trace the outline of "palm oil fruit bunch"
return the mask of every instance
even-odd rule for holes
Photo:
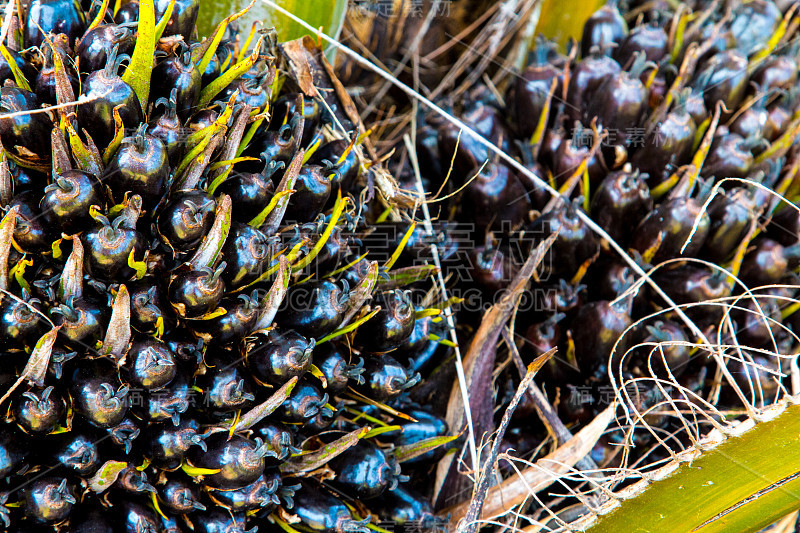
[[[439,104],[517,162],[514,166],[442,116],[429,112],[416,130],[416,154],[425,191],[440,192],[437,215],[458,228],[461,259],[443,267],[461,282],[452,289],[465,299],[458,321],[476,326],[487,303],[498,303],[533,248],[555,233],[555,237],[528,289],[522,294],[515,320],[517,347],[525,364],[554,347],[559,352],[536,377],[551,396],[557,398],[564,422],[587,422],[615,396],[608,375],[613,372],[616,384],[641,377],[640,386],[654,387],[652,404],[665,401],[653,379],[668,380],[705,397],[714,386],[715,362],[684,344],[699,341],[701,333],[713,342],[741,346],[750,353],[792,354],[797,350],[789,306],[797,296],[798,210],[775,197],[773,190],[796,202],[800,155],[797,86],[799,33],[790,21],[797,3],[762,0],[728,3],[690,2],[675,4],[630,1],[623,6],[612,0],[587,19],[580,42],[571,42],[566,52],[544,38],[537,39],[527,67],[496,86],[477,85],[461,96],[441,98]],[[778,357],[758,355],[759,368],[729,365],[741,389],[757,403],[775,401],[781,368]],[[496,397],[510,400],[521,377],[512,363],[494,383]],[[511,424],[521,440],[545,439],[544,430]],[[415,177],[410,164],[398,163],[401,185],[412,189]],[[685,314],[685,318],[636,272],[638,265]],[[669,434],[680,426],[675,417],[661,417],[657,423]],[[739,401],[726,384],[719,405],[734,405]],[[612,241],[633,260],[628,262],[610,245]],[[475,293],[483,306],[471,305]],[[495,408],[496,424],[504,410]]]
[[[70,0],[32,0],[2,48],[0,199],[4,209],[0,233],[0,326],[3,422],[0,426],[0,524],[7,531],[229,532],[289,530],[324,533],[365,532],[370,522],[410,523],[424,529],[435,526],[425,478],[449,429],[430,407],[413,402],[409,393],[433,362],[446,356],[438,308],[424,308],[414,283],[430,277],[430,270],[399,271],[394,265],[408,238],[394,243],[380,266],[358,237],[375,231],[362,215],[375,203],[400,220],[384,189],[393,179],[369,158],[355,118],[349,117],[317,50],[305,49],[304,66],[312,68],[317,91],[291,76],[298,47],[279,45],[270,31],[238,35],[225,19],[212,38],[198,39],[195,27],[200,0],[146,0],[117,3]]]

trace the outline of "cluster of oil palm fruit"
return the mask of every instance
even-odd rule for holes
[[[373,231],[360,213],[374,209],[361,193],[377,166],[369,166],[334,91],[307,98],[278,65],[279,50],[268,34],[249,46],[223,23],[214,39],[198,40],[195,29],[199,0],[115,3],[32,0],[19,32],[11,29],[0,63],[3,231],[0,351],[3,421],[0,425],[0,528],[10,531],[133,532],[246,532],[272,530],[334,532],[366,531],[368,524],[435,526],[424,477],[439,452],[429,445],[447,433],[446,423],[407,394],[440,348],[441,324],[437,309],[419,310],[389,263],[379,267],[357,236]],[[152,9],[160,36],[148,61],[154,62],[149,93],[144,99],[131,75],[147,26],[138,22],[143,9]]]
[[[492,143],[515,158],[528,172],[520,171],[436,113],[427,113],[416,133],[416,150],[426,191],[453,195],[449,201],[438,200],[438,215],[460,229],[460,248],[469,250],[455,266],[490,304],[498,300],[534,246],[555,232],[559,232],[515,317],[517,347],[525,364],[554,347],[559,350],[537,378],[555,401],[566,424],[588,421],[615,397],[608,375],[611,370],[619,382],[643,377],[629,397],[643,411],[679,389],[653,385],[653,376],[706,396],[713,387],[716,365],[704,350],[694,351],[686,344],[698,341],[698,334],[635,271],[585,220],[589,217],[614,239],[713,342],[752,348],[742,363],[730,359],[727,366],[742,390],[757,403],[774,401],[779,391],[781,364],[775,355],[795,352],[795,319],[782,311],[797,295],[798,210],[776,201],[770,189],[797,198],[798,38],[792,16],[796,3],[755,0],[751,2],[684,2],[679,11],[669,2],[609,2],[587,20],[580,43],[570,43],[566,52],[544,39],[537,40],[526,68],[499,87],[480,85],[460,99],[443,98],[438,102]],[[535,449],[547,434],[524,399],[505,444],[521,453]],[[517,366],[509,364],[496,380],[497,397],[509,402],[520,379]],[[668,434],[680,427],[676,417],[663,416],[647,421]],[[719,408],[739,405],[730,387],[723,385]],[[414,175],[411,165],[400,165],[400,183],[413,189]],[[465,310],[458,318],[462,327],[475,326],[481,314]],[[567,201],[558,203],[532,175],[560,191]],[[746,287],[775,286],[757,291],[758,300],[741,297]],[[601,444],[596,451],[598,462],[607,459],[612,448]],[[652,314],[623,337],[630,325]],[[669,343],[662,352],[652,348],[663,341]],[[649,448],[640,446],[630,460]],[[721,268],[739,277],[736,283]],[[608,360],[618,340],[613,361]]]

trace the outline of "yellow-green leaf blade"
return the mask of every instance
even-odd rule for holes
[[[718,533],[728,531],[746,532],[759,530],[800,507],[800,406],[790,406],[784,413],[770,421],[760,423],[740,436],[732,437],[690,462],[683,463],[674,473],[662,480],[653,483],[637,497],[623,501],[620,507],[601,517],[587,530],[593,533],[628,531],[633,523],[640,531]]]

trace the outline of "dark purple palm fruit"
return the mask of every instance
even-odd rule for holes
[[[309,164],[303,165],[298,174],[293,188],[295,192],[290,196],[283,220],[302,223],[312,221],[321,213],[328,201],[331,194],[334,177],[338,172],[332,164],[326,161],[323,165]]]
[[[525,331],[520,349],[520,354],[525,362],[529,363],[539,356],[551,350],[560,346],[564,339],[562,329],[559,323],[567,316],[563,313],[554,313],[544,321],[529,325]],[[576,377],[576,367],[564,359],[560,358],[550,358],[542,370],[548,382],[559,383],[565,383]]]
[[[706,325],[716,323],[724,312],[723,306],[703,303],[727,297],[731,294],[731,285],[727,278],[727,273],[721,270],[712,270],[705,266],[690,264],[680,264],[676,266],[672,266],[655,271],[652,278],[676,304],[701,304],[685,308],[687,315],[693,318],[699,323]]]
[[[786,371],[781,368],[780,358],[768,355],[754,354],[743,361],[740,357],[731,358],[727,365],[728,369],[733,377],[737,386],[757,409],[776,403],[783,394],[783,388],[780,383],[781,377],[786,375]],[[722,392],[722,399],[730,405],[742,401],[727,383]]]
[[[182,419],[179,426],[175,427],[170,424],[152,427],[152,431],[142,434],[142,453],[156,467],[163,470],[173,470],[179,467],[189,450],[194,446],[206,449],[204,439],[207,435],[201,430],[197,421],[189,419]]]
[[[748,189],[742,188],[735,188],[728,192],[715,196],[707,210],[710,221],[709,233],[701,252],[702,256],[715,263],[720,263],[730,258],[737,248],[748,231],[752,221],[756,214],[756,207],[752,192]]]
[[[64,423],[63,417],[66,411],[66,404],[61,394],[51,385],[44,389],[34,389],[24,392],[20,396],[13,404],[13,412],[16,423],[27,433],[37,435],[47,435],[56,429],[58,425]]]
[[[276,319],[277,325],[285,329],[292,329],[307,337],[321,338],[334,331],[342,322],[346,309],[346,304],[349,297],[348,283],[344,281],[343,286],[328,280],[318,280],[291,286],[288,290]]]
[[[359,358],[358,363],[352,364],[348,362],[354,358],[344,346],[330,342],[317,347],[314,353],[313,362],[326,378],[325,391],[332,396],[343,393],[350,383],[360,383],[364,381],[361,375],[363,371],[363,359]]]
[[[634,58],[637,53],[644,53],[647,60],[655,63],[659,63],[667,53],[668,41],[668,36],[665,30],[660,26],[652,24],[643,24],[632,28],[613,53],[614,58],[624,67],[628,65]]]
[[[163,36],[181,35],[186,42],[192,38],[200,7],[200,0],[176,0],[171,16],[164,30]],[[155,14],[157,22],[164,15],[170,3],[170,0],[155,0]]]
[[[742,138],[739,134],[729,133],[714,138],[701,172],[701,176],[708,177],[724,178],[728,177],[745,178],[749,173],[753,164],[753,149],[765,143],[764,139],[760,137]]]
[[[510,86],[510,91],[506,98],[509,109],[509,114],[516,129],[518,136],[525,140],[530,139],[536,129],[538,122],[551,91],[551,85],[556,79],[555,97],[561,94],[563,83],[563,72],[548,61],[550,49],[553,45],[544,39],[539,38],[533,53],[534,59],[514,81]],[[555,100],[551,105],[550,119],[555,116]]]
[[[669,320],[657,320],[652,325],[638,326],[632,333],[631,345],[636,347],[626,356],[626,360],[623,365],[623,370],[631,372],[633,376],[640,377],[655,376],[662,379],[669,379],[669,374],[675,377],[679,377],[685,372],[690,361],[691,349],[688,336],[681,325]]]
[[[253,330],[260,313],[259,305],[260,300],[258,291],[254,291],[250,294],[240,294],[223,297],[219,305],[225,312],[211,318],[196,320],[189,320],[187,326],[195,335],[209,344],[218,345],[230,344],[240,341]]]
[[[38,191],[42,189],[49,183],[49,179],[47,173],[18,166],[12,159],[7,162],[13,179],[13,184],[15,195],[27,191]]]
[[[569,136],[564,137],[552,157],[552,170],[556,185],[560,187],[577,172],[582,162],[586,159],[586,169],[589,175],[591,185],[596,186],[609,173],[602,156],[592,150],[595,140],[593,130],[584,127],[580,122],[576,121],[573,129],[569,132]]]
[[[26,516],[35,522],[53,524],[62,521],[68,517],[77,501],[73,493],[74,489],[68,482],[67,478],[55,477],[43,477],[32,481],[24,490],[24,506]]]
[[[784,206],[775,211],[766,229],[766,236],[784,246],[790,246],[800,241],[800,211],[790,206]]]
[[[133,464],[129,463],[119,474],[114,484],[113,488],[129,495],[143,495],[147,493],[155,493],[156,489],[151,484],[147,482],[147,474],[143,471],[139,471]]]
[[[612,238],[624,247],[631,238],[631,228],[636,227],[641,221],[653,208],[653,202],[650,194],[650,190],[646,182],[647,175],[640,174],[638,170],[631,171],[629,167],[610,173],[603,181],[593,195],[591,206],[591,214],[593,218]]]
[[[78,0],[33,0],[27,7],[27,16],[23,34],[24,48],[36,47],[41,48],[45,41],[44,36],[50,34],[64,34],[68,37],[70,45],[74,44],[75,40],[83,34],[86,28],[86,22],[85,15]]]
[[[181,318],[198,318],[216,309],[225,292],[225,282],[220,278],[226,266],[224,261],[214,270],[207,267],[181,272],[174,276],[169,285],[168,292],[170,303]]]
[[[570,329],[575,348],[574,352],[576,365],[584,376],[603,375],[607,372],[610,357],[615,344],[614,359],[618,360],[627,349],[629,338],[623,334],[631,324],[630,307],[630,298],[620,300],[610,301],[603,300],[590,302],[582,306],[571,323]]]
[[[654,67],[653,63],[648,61],[643,53],[636,53],[636,58],[628,71],[624,71],[618,75],[608,78],[601,83],[593,94],[585,109],[584,122],[589,123],[596,117],[598,125],[609,132],[609,136],[606,140],[607,144],[635,146],[642,142],[631,130],[638,125],[648,105],[648,91],[640,79],[645,71]]]
[[[72,54],[65,35],[61,34],[50,38],[53,42],[53,46],[47,46],[43,52],[43,63],[42,68],[36,77],[34,91],[41,102],[53,105],[57,104],[56,79],[56,72],[54,54],[58,54],[64,67],[66,76],[74,94],[79,94],[80,83],[79,79],[71,65],[71,58]]]
[[[381,292],[375,295],[373,303],[381,308],[372,318],[359,327],[353,341],[355,346],[364,351],[372,353],[382,353],[391,351],[399,347],[408,340],[414,330],[415,318],[415,311],[410,291],[394,290]]]
[[[226,263],[222,278],[229,290],[238,289],[254,281],[276,263],[272,258],[275,251],[276,239],[267,237],[260,230],[239,222],[233,222],[227,238],[222,250],[222,256]]]
[[[453,167],[453,177],[459,185],[465,183],[482,164],[492,156],[493,152],[466,133],[460,135],[461,129],[446,121],[439,127],[438,136],[438,147],[442,158],[448,161],[455,155]],[[505,126],[503,117],[500,111],[496,108],[478,101],[470,102],[460,118],[480,135],[508,153],[510,149],[510,133]]]
[[[116,365],[110,360],[106,359],[80,360],[74,367],[69,384],[69,391],[73,409],[92,425],[103,428],[109,428],[117,425],[123,420],[128,408],[128,396],[129,388],[121,383]]]
[[[143,201],[143,207],[148,210],[152,209],[159,201],[165,192],[167,179],[170,171],[167,149],[162,141],[157,137],[147,133],[147,124],[142,123],[138,128],[135,135],[124,138],[119,148],[108,164],[102,177],[102,181],[110,188],[115,199],[120,202],[127,192],[140,195]]]
[[[76,357],[78,357],[78,352],[74,351],[70,351],[62,346],[55,345],[50,356],[50,363],[47,367],[47,375],[51,378],[60,379],[65,374],[64,369],[65,365],[67,368],[67,373],[69,373],[69,366]]]
[[[110,52],[104,69],[89,74],[83,84],[81,96],[91,101],[78,106],[77,117],[80,127],[86,129],[97,147],[102,153],[114,137],[116,126],[112,110],[119,105],[119,114],[125,130],[133,130],[141,124],[144,115],[139,100],[132,87],[128,84],[117,74],[121,61],[127,59],[127,56],[118,56],[116,47]]]
[[[769,92],[773,90],[789,90],[796,84],[798,77],[798,66],[794,58],[798,55],[797,42],[793,41],[782,53],[768,56],[759,63],[750,78],[750,83],[764,91]]]
[[[91,211],[91,206],[98,206],[101,210],[105,208],[105,199],[101,185],[94,175],[78,170],[67,170],[53,176],[53,182],[45,188],[39,207],[45,222],[58,231],[68,234],[72,234],[84,229],[93,222]]]
[[[463,253],[465,257],[463,266],[468,269],[463,280],[483,290],[492,295],[506,288],[516,272],[513,259],[507,256],[491,239],[487,238],[488,243],[471,247]]]
[[[774,141],[784,133],[791,123],[794,111],[800,99],[800,87],[794,86],[784,93],[777,101],[772,103],[767,106],[768,118],[764,130],[764,138],[770,141]]]
[[[145,236],[136,230],[136,224],[141,212],[141,197],[133,195],[112,222],[102,215],[96,215],[97,224],[94,228],[83,233],[81,237],[84,248],[85,265],[89,274],[102,281],[124,281],[130,279],[135,273],[134,269],[130,266],[134,261],[139,262],[143,261],[147,245]]]
[[[271,70],[265,68],[259,73],[251,77],[244,75],[233,82],[220,93],[221,99],[229,99],[238,90],[237,102],[248,105],[254,110],[261,110],[266,108],[270,101],[270,91],[268,87],[269,78]]]
[[[297,383],[291,394],[283,403],[278,414],[279,419],[283,422],[293,424],[301,423],[314,425],[314,420],[318,415],[323,414],[325,418],[330,418],[332,414],[331,409],[327,406],[330,396],[305,378],[301,378]]]
[[[315,151],[309,160],[310,163],[321,164],[325,161],[330,161],[338,172],[334,177],[333,187],[340,187],[343,192],[351,189],[361,171],[361,164],[356,153],[355,147],[350,148],[350,142],[344,139],[335,139],[323,145]],[[426,126],[430,132],[427,137],[427,142],[434,145],[429,149],[438,151],[436,134],[430,127]],[[426,139],[423,135],[422,140],[418,134],[417,141],[418,145]],[[422,161],[419,165],[429,167],[434,163],[423,164]],[[429,176],[431,171],[426,171],[424,175]],[[429,156],[431,160],[436,156]]]
[[[259,158],[259,161],[253,161],[241,162],[234,166],[235,171],[259,173],[268,171],[268,167],[272,162],[288,164],[291,160],[295,153],[296,139],[294,131],[297,122],[292,121],[275,130],[268,130],[254,137],[243,153],[244,156]],[[273,171],[269,173],[274,179],[278,177]]]
[[[192,62],[191,51],[185,48],[176,56],[170,56],[160,61],[152,71],[151,99],[166,98],[171,98],[172,91],[176,89],[176,111],[181,121],[186,121],[194,111],[201,92],[201,74],[196,65]]]
[[[333,484],[348,494],[352,494],[360,499],[370,499],[379,497],[387,490],[394,489],[398,485],[399,466],[391,456],[387,456],[378,446],[370,442],[362,441],[353,446],[334,458],[328,463],[335,474]]]
[[[558,159],[557,153],[561,145],[565,139],[569,140],[572,131],[568,132],[563,123],[568,118],[564,115],[559,117],[554,126],[545,130],[539,152],[538,162],[553,173]],[[580,110],[578,109],[578,116],[580,116]],[[577,118],[575,122],[579,122]]]
[[[422,406],[414,404],[403,405],[404,412],[416,420],[414,421],[404,421],[401,425],[403,430],[394,434],[392,442],[396,447],[418,443],[429,438],[444,436],[448,434],[448,423],[442,418],[434,414],[432,406]],[[404,464],[428,464],[440,458],[447,452],[444,446],[436,450],[432,450],[413,458],[403,461]]]
[[[205,345],[203,341],[196,339],[187,332],[175,331],[167,341],[169,347],[175,355],[176,361],[179,367],[179,371],[193,375],[199,367],[203,360],[205,351]]]
[[[418,492],[406,484],[400,484],[395,489],[386,491],[380,499],[370,504],[370,508],[386,520],[396,524],[408,524],[408,526],[419,524],[424,530],[435,529],[442,526],[441,519],[437,518],[432,508],[428,497]],[[516,450],[523,451],[519,446],[513,446]]]
[[[37,253],[49,250],[53,241],[58,233],[58,229],[46,223],[39,208],[39,193],[28,190],[15,195],[8,208],[18,207],[17,216],[14,231],[14,241],[23,251]]]
[[[367,526],[367,519],[355,521],[349,507],[338,498],[332,495],[317,482],[306,478],[298,478],[300,485],[293,498],[292,514],[299,518],[300,522],[306,529],[315,533],[369,533]]]
[[[410,389],[420,381],[421,377],[419,373],[411,375],[405,367],[388,354],[380,357],[369,356],[365,361],[363,374],[364,382],[354,384],[354,389],[371,399],[380,402],[385,402],[400,395],[401,393]]]
[[[23,288],[20,297],[12,297],[7,294],[0,294],[0,339],[4,343],[6,350],[15,348],[22,349],[35,343],[41,335],[44,324],[41,313],[41,303],[39,299],[30,297],[27,290]]]
[[[731,49],[719,53],[711,57],[696,72],[691,86],[703,94],[706,107],[709,111],[715,109],[717,102],[722,101],[728,110],[734,110],[738,108],[746,92],[748,80],[748,61],[746,55],[735,49]]]
[[[81,346],[87,343],[92,346],[101,339],[105,331],[108,315],[107,308],[89,298],[77,298],[71,295],[65,303],[59,304],[51,307],[49,312],[54,324],[62,326],[58,336],[68,345]]]
[[[562,278],[556,280],[546,280],[542,283],[532,286],[530,290],[533,301],[533,305],[527,310],[526,323],[532,323],[544,321],[552,315],[558,313],[565,313],[570,321],[579,309],[587,300],[587,286],[582,284],[573,284]]]
[[[751,288],[767,285],[781,283],[791,271],[798,267],[798,259],[800,252],[800,244],[795,244],[785,248],[777,242],[765,237],[757,240],[745,257],[739,273],[739,279]]]
[[[264,472],[264,458],[270,448],[259,439],[251,440],[242,436],[236,435],[230,436],[225,432],[216,432],[204,440],[208,450],[203,450],[196,447],[191,449],[189,453],[189,461],[195,467],[219,470],[216,473],[204,476],[203,483],[209,487],[224,489],[234,489],[243,487],[256,481]]]
[[[280,473],[274,470],[267,470],[258,480],[240,489],[221,491],[211,491],[207,494],[219,506],[234,512],[257,511],[261,513],[271,513],[281,501],[280,497],[282,486]]]
[[[768,101],[772,98],[773,94],[766,92],[755,98],[751,105],[737,114],[728,126],[730,132],[739,135],[745,139],[752,138],[764,138],[766,132],[769,115],[766,105]]]
[[[737,49],[747,56],[766,46],[777,29],[783,17],[781,12],[772,0],[755,0],[743,4],[739,4],[734,8],[729,28],[732,39]]]
[[[580,120],[586,108],[591,97],[595,91],[607,78],[619,75],[621,68],[618,62],[596,47],[592,51],[590,55],[584,55],[583,59],[574,66],[570,74],[565,111],[572,120]]]
[[[168,202],[159,213],[157,223],[157,229],[162,240],[166,245],[177,253],[189,253],[195,249],[210,230],[215,219],[216,203],[213,196],[202,190],[180,190],[171,194]]]
[[[592,266],[592,268],[587,275],[587,280],[591,280],[590,289],[592,300],[597,299],[613,300],[619,296],[634,284],[638,276],[632,267],[623,261],[613,257],[601,256],[600,260]]]
[[[148,132],[152,136],[161,140],[167,152],[168,160],[171,167],[177,167],[183,152],[184,144],[184,135],[181,121],[177,115],[177,89],[173,89],[170,94],[169,98],[160,98],[156,100],[153,114],[150,118]]]
[[[735,334],[737,341],[744,346],[763,347],[769,347],[773,340],[779,342],[785,334],[781,312],[781,301],[773,298],[773,294],[779,293],[780,289],[773,289],[765,293],[760,291],[753,297],[746,295],[736,302],[736,306],[731,312],[731,317],[736,325]]]
[[[19,113],[39,109],[41,104],[35,93],[15,87],[1,87],[0,92],[0,111],[3,115],[0,119],[0,139],[7,154],[17,165],[26,168],[34,168],[41,171],[49,171],[51,166],[50,136],[53,125],[48,113]],[[7,114],[15,114],[11,117],[4,116]]]
[[[37,76],[37,72],[33,65],[28,61],[17,51],[9,49],[8,52],[12,60],[21,71],[28,82],[31,85],[35,83]],[[16,80],[10,64],[6,58],[2,57],[0,60],[0,86],[4,85],[6,80]]]
[[[135,35],[130,27],[114,24],[102,24],[87,32],[82,37],[75,52],[78,71],[84,76],[104,68],[107,63],[108,55],[116,46],[119,54],[127,55],[132,53],[135,45]]]
[[[688,89],[677,96],[673,108],[645,139],[643,143],[631,157],[631,163],[642,172],[649,175],[653,185],[657,185],[667,178],[676,168],[689,162],[691,157],[696,129],[696,124],[687,110],[686,103],[692,93]]]
[[[611,55],[611,45],[619,44],[628,32],[628,26],[618,9],[616,0],[609,0],[606,4],[591,15],[584,25],[581,41],[581,56],[585,57],[589,56],[593,47],[597,47],[607,55]]]
[[[543,165],[533,159],[532,146],[526,143],[518,142],[518,146],[523,162],[525,169],[529,172],[516,171],[516,177],[525,191],[527,199],[531,208],[541,212],[552,197],[548,191],[542,187],[541,183],[528,174],[529,173],[545,183],[547,182],[547,173]]]
[[[160,389],[168,385],[175,377],[177,370],[175,363],[175,356],[167,344],[155,338],[149,337],[140,337],[131,344],[127,354],[127,363],[125,369],[125,375],[128,383],[140,390],[152,391]]]
[[[360,245],[360,241],[353,236],[351,232],[351,228],[340,226],[335,226],[332,231],[328,239],[314,260],[312,268],[320,275],[326,275],[348,264],[353,258],[354,248]],[[319,238],[319,232],[313,238],[312,242],[318,242]],[[449,257],[439,251],[441,256]]]
[[[436,365],[439,359],[444,356],[443,351],[439,349],[441,344],[438,340],[446,337],[446,324],[441,316],[426,316],[415,320],[414,330],[408,340],[392,354],[396,359],[407,366],[411,372],[421,372]],[[423,311],[422,307],[417,307],[417,311]]]
[[[235,359],[231,355],[220,351],[215,354],[206,357],[205,362],[208,371],[203,375],[197,376],[196,383],[203,391],[204,416],[212,421],[216,421],[233,418],[237,410],[246,411],[253,406],[255,399],[254,393],[256,389],[246,370],[240,365],[235,363]]]
[[[708,117],[708,113],[703,96],[702,91],[694,89],[692,89],[684,101],[682,107],[690,116],[696,126],[702,124]]]
[[[143,532],[160,531],[160,521],[159,517],[154,510],[150,507],[141,503],[135,499],[128,497],[120,500],[111,510],[113,518],[113,523],[121,530],[127,532]]]
[[[185,134],[191,134],[212,126],[215,121],[219,118],[221,111],[220,102],[214,102],[204,109],[201,109],[195,112],[184,125]],[[248,147],[253,146],[252,140],[251,143]],[[258,166],[260,169],[263,164]]]
[[[267,335],[261,334],[256,334],[249,338],[245,346],[244,351],[247,365],[255,379],[261,383],[281,386],[294,377],[300,377],[304,375],[312,363],[312,355],[316,340],[308,339],[293,330],[286,331],[270,331]]]
[[[57,436],[53,447],[48,450],[50,455],[58,462],[60,466],[74,474],[82,476],[91,475],[101,463],[100,452],[97,440],[95,436],[82,420],[78,419],[80,430],[76,427],[71,432]]]
[[[477,176],[467,184],[462,197],[461,208],[461,217],[467,222],[473,222],[477,233],[482,234],[490,229],[506,231],[516,229],[526,222],[528,213],[531,207],[527,192],[514,172],[504,165],[489,162],[480,168],[473,169],[469,174]]]
[[[129,0],[129,1],[121,5],[114,15],[114,21],[118,24],[123,24],[133,22],[138,22],[139,12],[139,0]]]
[[[654,210],[646,216],[633,232],[632,247],[645,257],[655,252],[650,262],[656,264],[665,260],[680,256],[687,257],[693,257],[701,250],[709,231],[710,219],[707,213],[702,210],[702,203],[693,197],[682,196],[675,198],[671,198],[656,206]],[[700,218],[696,231],[692,236],[693,225],[698,217]],[[683,247],[691,234],[691,240],[681,253]]]
[[[195,511],[188,520],[194,533],[216,533],[220,532],[243,533],[256,533],[257,526],[247,530],[248,519],[248,515],[241,512],[233,513],[230,511],[216,508],[203,512]]]
[[[284,167],[284,163],[272,162],[267,165],[262,173],[237,172],[217,187],[215,194],[225,194],[231,197],[231,201],[236,208],[232,211],[232,219],[246,224],[256,217],[269,203],[275,191],[275,184],[272,180],[273,174]]]
[[[164,484],[158,486],[158,497],[159,505],[162,509],[171,514],[180,515],[190,513],[196,510],[205,511],[207,507],[200,502],[199,491],[197,486],[193,481],[183,476],[175,475],[168,478]]]
[[[143,333],[155,333],[159,326],[168,330],[175,324],[172,313],[160,280],[149,276],[128,284],[131,304],[131,325],[134,329]]]
[[[279,97],[271,107],[273,120],[270,123],[270,130],[278,130],[283,124],[288,124],[302,116],[304,120],[303,132],[300,136],[301,140],[301,146],[308,146],[323,117],[323,108],[316,99],[304,97],[302,109],[298,109],[298,106],[300,93],[288,93]]]
[[[542,215],[526,226],[526,237],[532,239],[535,245],[557,232],[557,237],[543,259],[540,268],[542,272],[541,279],[547,279],[551,277],[555,280],[556,276],[571,279],[585,263],[594,257],[600,250],[600,244],[595,234],[578,215],[579,206],[574,203],[566,203]]]

